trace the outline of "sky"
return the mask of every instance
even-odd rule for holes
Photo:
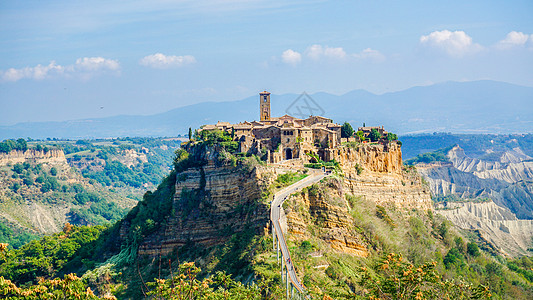
[[[57,121],[123,115],[149,115],[204,101],[229,101],[242,99],[266,90],[274,94],[327,92],[340,95],[356,89],[362,89],[379,94],[447,81],[495,80],[533,87],[533,1],[463,1],[326,1],[230,0],[178,1],[162,0],[26,1],[0,0],[0,125],[12,125],[20,122]]]

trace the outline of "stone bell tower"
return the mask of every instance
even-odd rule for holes
[[[265,91],[260,93],[260,121],[270,121],[271,116],[270,101],[270,93]]]

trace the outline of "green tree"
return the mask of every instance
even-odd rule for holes
[[[373,128],[370,133],[369,137],[372,142],[376,142],[380,140],[382,137],[382,136],[376,128]]]
[[[354,132],[354,130],[352,126],[348,122],[344,122],[344,123],[341,128],[341,137],[344,138],[348,138],[353,136]]]
[[[50,174],[53,176],[56,176],[57,174],[58,173],[56,168],[54,167],[53,166],[50,170]]]
[[[192,128],[190,127],[189,126],[188,135],[189,140],[193,139],[192,138]]]
[[[22,151],[26,151],[28,149],[26,140],[22,138],[18,138],[20,139],[17,139],[16,144],[17,144],[16,149]]]
[[[356,134],[359,138],[361,142],[365,141],[365,139],[364,132],[362,131],[357,131]]]
[[[389,141],[393,141],[398,140],[398,138],[396,134],[392,133],[388,133],[387,136],[387,140]]]
[[[479,248],[477,244],[473,242],[469,242],[467,245],[467,253],[471,256],[476,257],[480,255],[480,253]]]

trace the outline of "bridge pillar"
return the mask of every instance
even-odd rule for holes
[[[288,266],[286,266],[285,279],[286,277],[286,293],[287,299],[291,299],[289,297],[289,287],[288,272]]]
[[[281,263],[281,281],[283,284],[283,277],[284,273],[283,275],[284,263],[282,258]]]
[[[276,233],[274,225],[274,223],[272,223],[272,230],[273,246],[273,251],[276,251]]]
[[[277,260],[279,263],[280,258],[279,256],[280,248],[279,239],[277,244],[276,242],[277,248],[276,254],[277,256]]]

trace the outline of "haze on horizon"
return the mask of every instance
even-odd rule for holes
[[[358,88],[378,94],[446,81],[470,81],[486,79],[533,87],[533,2],[525,0],[509,2],[493,1],[449,1],[441,3],[422,1],[267,1],[164,1],[110,1],[68,2],[54,1],[3,1],[0,5],[0,126],[31,121],[56,121],[130,114],[144,115],[162,112],[178,107],[205,101],[226,101],[242,99],[266,89],[275,94],[324,92],[342,94]]]

